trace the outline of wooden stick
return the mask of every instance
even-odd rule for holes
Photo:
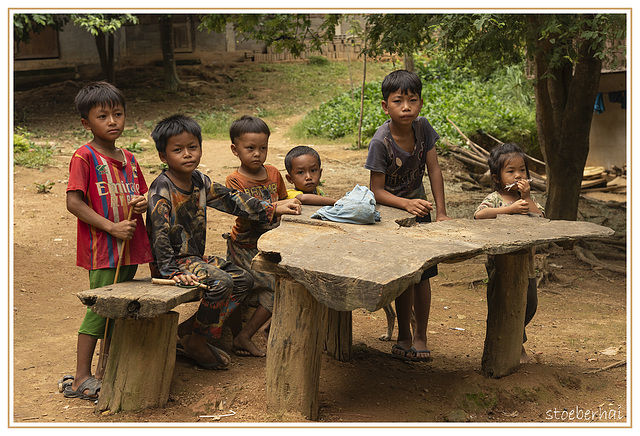
[[[626,361],[619,361],[612,364],[605,366],[605,367],[590,371],[586,371],[582,373],[584,374],[591,374],[600,372],[615,368],[626,365]]]
[[[460,130],[456,124],[452,122],[448,117],[447,119],[464,139],[465,139],[467,145],[477,153],[481,156],[488,157],[490,153],[489,152],[472,141]]]
[[[104,336],[101,342],[100,347],[99,357],[97,365],[97,372],[104,373],[104,369],[106,368],[107,355],[105,355],[106,349],[105,344],[107,340],[108,331],[110,320],[111,319],[107,318],[105,323],[105,327]],[[123,240],[120,251],[117,265],[114,280],[114,284],[118,283],[118,279],[127,240]],[[127,220],[130,221],[132,217],[133,207],[129,208]]]
[[[151,281],[152,284],[165,285],[178,285],[178,283],[171,279],[152,278]],[[208,289],[208,285],[200,283],[196,283],[194,286],[205,289]]]

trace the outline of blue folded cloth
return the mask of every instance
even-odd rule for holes
[[[594,110],[597,114],[601,114],[605,109],[604,104],[603,97],[602,93],[598,93],[596,97],[596,98],[594,106]]]
[[[372,191],[366,187],[356,185],[351,191],[347,193],[332,206],[324,206],[314,213],[311,217],[330,221],[358,224],[372,224],[377,221],[380,221],[380,213],[375,209],[376,203],[374,195]]]

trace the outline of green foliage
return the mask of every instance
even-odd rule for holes
[[[52,188],[55,184],[56,183],[48,180],[46,182],[42,183],[33,183],[36,187],[37,193],[40,193],[45,194],[50,192]]]
[[[327,58],[322,56],[309,56],[308,59],[309,64],[313,65],[324,66],[329,64],[329,62]]]
[[[122,26],[128,23],[137,24],[138,20],[136,16],[131,14],[73,14],[73,20],[74,24],[84,28],[90,33],[95,36],[101,34],[108,34],[113,33]]]
[[[307,49],[319,50],[324,43],[333,39],[335,35],[335,26],[340,22],[340,15],[332,14],[326,14],[318,27],[312,20],[311,14],[253,14],[215,14],[201,15],[199,30],[204,30],[220,32],[224,30],[227,23],[233,23],[235,31],[246,40],[256,40],[264,42],[267,46],[271,47],[277,52],[287,51],[297,57]]]
[[[232,122],[237,118],[235,109],[228,107],[223,107],[221,110],[209,112],[200,112],[193,117],[201,125],[203,136],[207,136],[220,139],[228,137],[229,132],[229,128]]]
[[[468,137],[485,132],[504,141],[514,141],[529,149],[536,141],[535,108],[533,104],[531,85],[525,79],[522,65],[508,67],[486,79],[476,77],[470,69],[452,67],[440,57],[423,64],[417,62],[418,74],[423,78],[423,94],[424,104],[421,114],[427,118],[441,137],[458,145],[464,141],[449,120],[453,121]],[[350,93],[344,93],[322,104],[311,112],[296,126],[294,133],[303,138],[318,137],[332,139],[355,136],[357,132],[360,107],[360,89],[351,97]],[[362,128],[362,138],[371,138],[377,129],[387,118],[381,107],[380,82],[370,82],[365,85],[364,114]]]
[[[25,167],[41,169],[50,164],[54,149],[54,147],[36,145],[30,138],[31,134],[18,128],[13,137],[14,147],[14,164]]]
[[[30,42],[30,36],[32,32],[39,33],[43,31],[48,26],[60,31],[68,19],[65,15],[55,14],[14,14],[13,18],[14,34],[14,38],[16,42],[22,42],[26,43]]]
[[[389,53],[402,54],[412,54],[424,49],[431,47],[434,25],[440,20],[440,15],[424,14],[368,14],[364,25],[367,41],[365,51],[368,56],[375,57]]]
[[[140,143],[136,142],[133,143],[128,145],[125,145],[124,147],[125,149],[132,153],[141,153],[144,151],[144,147],[142,147]]]

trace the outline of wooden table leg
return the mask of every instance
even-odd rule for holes
[[[172,311],[157,317],[139,320],[116,319],[101,390],[99,395],[98,406],[99,411],[109,410],[114,413],[121,411],[132,411],[166,405],[169,397],[169,390],[175,365],[178,319],[180,315],[176,312]]]
[[[266,360],[266,393],[267,409],[270,414],[299,413],[309,420],[317,420],[319,411],[319,381],[322,351],[324,346],[326,327],[326,307],[318,302],[302,285],[296,282],[289,276],[277,276],[277,285]]]
[[[351,359],[352,355],[352,311],[337,311],[327,307],[327,334],[325,344],[325,349],[329,355],[340,361],[347,361]]]
[[[519,367],[524,328],[524,321],[526,305],[526,297],[528,281],[528,251],[520,251],[512,254],[495,255],[495,276],[489,278],[487,297],[488,309],[486,335],[482,360],[482,372],[487,377],[498,378],[508,375]]]

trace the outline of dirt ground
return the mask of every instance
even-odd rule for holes
[[[440,274],[432,280],[433,294],[428,339],[434,360],[430,363],[407,363],[390,357],[392,343],[377,339],[386,329],[385,313],[356,310],[353,314],[354,358],[342,363],[324,355],[322,360],[319,422],[309,423],[299,416],[274,416],[267,413],[265,402],[265,358],[234,356],[229,371],[205,371],[178,357],[168,404],[162,409],[96,414],[93,402],[65,398],[58,390],[57,381],[66,374],[74,374],[76,337],[85,309],[75,294],[88,288],[88,273],[75,265],[76,221],[64,206],[68,162],[72,153],[84,140],[78,130],[79,122],[69,101],[78,87],[61,84],[16,94],[16,108],[32,128],[57,134],[55,164],[43,170],[14,167],[14,200],[13,239],[14,280],[10,303],[12,326],[12,386],[9,418],[13,426],[106,426],[112,423],[176,423],[211,427],[263,423],[303,422],[310,426],[329,424],[392,426],[404,423],[451,425],[462,422],[501,426],[516,423],[569,426],[591,422],[629,426],[627,347],[627,283],[625,275],[593,267],[577,259],[572,250],[543,250],[554,279],[540,286],[538,312],[527,329],[526,348],[533,360],[511,375],[498,380],[483,378],[480,368],[486,322],[486,275],[482,256],[461,263],[440,265]],[[352,151],[348,144],[316,144],[323,159],[323,181],[328,195],[339,197],[358,183],[366,185],[369,177],[363,166],[367,150]],[[448,213],[455,218],[471,218],[474,208],[490,190],[465,191],[456,175],[466,173],[464,166],[450,156],[439,156],[444,173]],[[225,140],[205,140],[201,170],[220,183],[238,165]],[[626,234],[626,207],[581,199],[580,217],[614,228],[618,234]],[[284,172],[283,155],[296,144],[287,135],[297,116],[268,120],[272,129],[268,161]],[[208,252],[223,255],[226,247],[220,235],[228,230],[234,218],[219,212],[210,213],[207,242]],[[146,129],[142,129],[138,138],[125,137],[127,143],[138,141],[145,149],[137,155],[148,184],[157,176],[159,162]],[[49,103],[46,96],[62,99],[63,114],[44,117]],[[143,112],[145,98],[131,98],[130,115]],[[35,183],[55,182],[49,194],[36,193]],[[195,310],[196,302],[178,307],[182,320]],[[227,329],[218,345],[230,351],[230,333]],[[148,267],[141,266],[138,276],[149,277]],[[135,125],[135,115],[129,116],[128,126]],[[626,262],[607,260],[623,267]],[[72,96],[60,97],[62,89]]]

